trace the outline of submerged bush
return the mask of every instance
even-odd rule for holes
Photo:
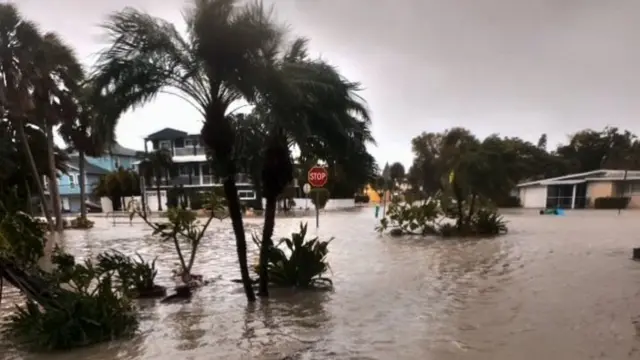
[[[273,285],[279,287],[311,288],[316,287],[332,287],[332,280],[324,275],[330,270],[329,263],[325,260],[328,253],[328,245],[333,239],[322,241],[317,237],[306,240],[307,230],[307,224],[301,224],[299,233],[292,233],[290,238],[282,238],[277,245],[273,246],[269,251],[268,264],[269,281]],[[260,240],[255,236],[252,237],[254,241],[260,248]],[[254,269],[257,274],[260,274],[256,265]],[[282,244],[287,247],[284,250]]]
[[[417,205],[412,205],[405,203],[401,203],[397,201],[393,201],[388,206],[385,217],[381,220],[380,225],[375,229],[379,232],[383,232],[389,229],[394,231],[395,235],[405,234],[422,235],[426,235],[435,233],[436,221],[440,215],[440,211],[437,202],[433,201],[427,201]]]
[[[94,222],[86,218],[86,217],[79,216],[76,218],[71,220],[69,224],[69,228],[74,229],[89,229],[93,228],[94,224]]]
[[[103,272],[111,272],[116,275],[120,283],[121,289],[135,298],[142,297],[161,296],[165,295],[165,289],[154,282],[158,272],[155,266],[157,257],[151,262],[146,262],[140,254],[136,254],[137,259],[129,257],[118,251],[113,250],[98,255],[97,260],[99,270]]]
[[[479,209],[472,217],[470,225],[473,232],[477,235],[499,235],[507,232],[506,220],[496,211],[485,209]]]
[[[9,316],[5,334],[19,345],[33,351],[66,350],[133,335],[138,327],[138,320],[132,304],[122,291],[113,286],[113,273],[100,271],[89,259],[82,264],[76,263],[74,257],[57,250],[51,259],[56,268],[51,274],[39,273],[13,274],[14,281],[19,278],[17,286],[29,298],[24,306],[16,306],[16,312]],[[38,284],[41,289],[28,289],[32,284]]]

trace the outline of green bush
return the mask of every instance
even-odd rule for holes
[[[499,235],[507,232],[506,222],[500,214],[495,211],[487,209],[480,209],[472,218],[470,224],[473,232],[477,235],[483,236],[492,235]]]
[[[317,237],[309,240],[305,240],[307,233],[307,224],[300,223],[300,232],[291,234],[291,238],[284,238],[275,246],[269,250],[268,268],[269,280],[271,284],[280,287],[310,288],[315,287],[329,287],[333,284],[330,278],[324,276],[330,269],[329,265],[326,259],[328,252],[328,246],[332,239],[325,241],[321,241]],[[260,247],[260,241],[254,234],[253,239],[257,246]],[[285,243],[288,254],[280,247]],[[258,263],[253,270],[259,275]]]
[[[154,283],[158,272],[155,266],[157,258],[150,262],[144,261],[140,254],[136,254],[137,259],[131,258],[116,250],[112,250],[107,252],[99,254],[97,258],[97,268],[102,272],[111,272],[115,274],[119,280],[122,291],[130,295],[134,298],[143,297],[147,297],[151,294],[157,293],[163,296],[163,292],[158,290],[162,288]]]
[[[370,199],[368,195],[358,194],[356,196],[355,194],[354,200],[356,204],[361,203],[369,203]]]
[[[28,298],[26,304],[16,307],[16,312],[9,316],[4,333],[18,345],[32,351],[38,352],[70,349],[134,335],[138,327],[138,319],[133,306],[126,295],[113,286],[112,273],[99,271],[89,259],[82,264],[76,264],[74,257],[56,249],[52,257],[52,261],[56,268],[49,275],[41,272],[23,273],[19,284],[15,284]],[[38,284],[38,289],[31,288],[33,284]]]
[[[76,218],[71,220],[68,227],[72,229],[89,229],[93,228],[94,224],[94,222],[86,218],[86,217],[79,216]]]
[[[309,194],[309,197],[316,208],[320,209],[324,209],[324,208],[330,199],[330,194],[328,190],[324,188],[312,188]]]
[[[46,232],[47,224],[40,221],[22,212],[17,212],[13,213],[5,212],[0,221],[0,255],[11,257],[19,266],[28,269],[37,265],[38,260],[44,255],[44,248],[46,240]]]
[[[189,194],[190,208],[193,210],[199,210],[204,208],[206,201],[204,194],[198,192],[194,192]]]
[[[594,204],[594,208],[599,209],[623,209],[627,207],[630,201],[630,197],[600,197],[595,199]]]

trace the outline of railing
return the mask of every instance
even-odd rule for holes
[[[216,177],[213,175],[202,175],[202,184],[205,185],[212,185],[216,183]]]
[[[174,148],[173,151],[173,156],[181,156],[200,155],[205,155],[205,151],[204,147],[196,146],[197,147],[189,146],[185,146],[187,147],[179,148]]]

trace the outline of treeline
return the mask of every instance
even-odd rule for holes
[[[378,181],[379,183],[391,179],[394,184],[402,182],[411,186],[409,193],[417,197],[428,197],[442,190],[444,184],[456,179],[460,187],[459,192],[480,195],[500,204],[509,201],[510,195],[516,184],[527,181],[601,169],[640,169],[640,142],[634,133],[614,127],[606,127],[601,130],[585,129],[570,135],[567,143],[549,149],[546,134],[542,134],[535,144],[516,137],[504,137],[494,134],[482,140],[465,128],[454,128],[441,132],[422,133],[411,140],[414,157],[412,164],[406,172],[400,163],[395,163],[387,167]]]

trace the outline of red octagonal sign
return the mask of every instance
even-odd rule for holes
[[[322,167],[316,166],[311,168],[308,172],[308,183],[314,187],[323,187],[327,183],[328,179],[328,173],[326,169]]]

